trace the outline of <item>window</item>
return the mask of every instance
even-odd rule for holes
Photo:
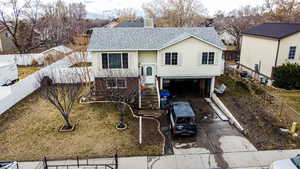
[[[107,82],[107,88],[126,88],[126,80],[124,79],[108,79]]]
[[[213,52],[203,52],[202,55],[202,64],[214,64],[214,59],[215,53]]]
[[[288,59],[295,59],[296,47],[295,46],[291,46],[289,52],[289,54]]]
[[[165,53],[165,65],[178,65],[178,53],[174,52],[175,53]]]
[[[128,53],[102,53],[102,68],[105,69],[109,68],[113,69],[116,68],[128,68]]]
[[[146,75],[148,76],[152,76],[152,67],[147,67],[146,70]]]
[[[214,64],[214,57],[215,53],[213,52],[209,52],[208,64]]]
[[[207,64],[208,57],[208,53],[207,52],[203,52],[205,53],[202,53],[202,64]]]

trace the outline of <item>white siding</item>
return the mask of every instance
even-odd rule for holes
[[[189,38],[185,40],[173,45],[161,50],[158,52],[157,67],[157,75],[163,77],[208,77],[217,76],[221,75],[223,70],[224,62],[222,58],[222,50],[215,47],[211,45],[194,38]],[[180,64],[176,65],[164,65],[164,54],[167,52],[177,52],[179,56],[178,60]],[[202,52],[215,52],[215,64],[211,65],[204,65],[201,63],[202,57]]]
[[[91,52],[89,53],[91,60],[93,64],[93,68],[96,77],[102,77],[113,74],[117,76],[132,76],[137,77],[138,75],[138,53],[137,51],[129,52],[119,51],[121,52],[112,51],[114,52]],[[110,69],[108,72],[108,69],[102,69],[102,53],[128,53],[128,69]]]
[[[275,64],[276,54],[277,53],[278,41],[275,39],[251,36],[243,35],[242,39],[242,43],[240,61],[241,64],[255,70],[255,64],[259,64],[259,62],[261,66],[260,69],[260,73],[261,73],[267,76],[271,77],[272,69],[272,68]]]
[[[281,40],[279,52],[277,64],[277,66],[279,66],[283,64],[288,62],[292,63],[296,63],[300,64],[300,33],[296,33],[296,34],[289,36]],[[288,60],[289,50],[291,46],[296,46],[296,50],[295,59],[291,60],[292,59]]]

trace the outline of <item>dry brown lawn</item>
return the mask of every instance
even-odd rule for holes
[[[286,103],[290,105],[292,107],[297,111],[300,112],[300,91],[298,90],[289,90],[279,89],[275,89],[270,87],[266,87],[266,89],[274,95],[279,97],[280,98]]]
[[[156,129],[157,125],[153,120],[145,121],[149,129],[144,129],[146,134],[142,137],[146,142],[142,145],[138,145],[138,120],[134,118],[128,113],[126,120],[128,125],[128,129],[124,131],[119,131],[115,129],[115,125],[118,118],[117,112],[110,105],[92,104],[84,105],[80,104],[76,104],[71,115],[71,122],[77,124],[75,132],[58,132],[58,128],[63,124],[62,118],[56,109],[38,96],[39,92],[36,92],[16,105],[0,117],[0,160],[16,160],[20,161],[33,160],[38,160],[45,156],[68,155],[97,154],[105,156],[112,156],[118,148],[118,155],[125,156],[154,155],[159,155],[162,150],[162,139]]]
[[[37,66],[18,66],[19,79],[21,79],[19,80],[23,79],[37,71],[41,69],[41,67]]]

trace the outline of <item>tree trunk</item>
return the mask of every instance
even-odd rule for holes
[[[61,112],[62,115],[65,121],[65,127],[69,128],[73,127],[72,126],[69,120],[69,114],[64,112]]]

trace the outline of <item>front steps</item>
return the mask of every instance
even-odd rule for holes
[[[141,109],[147,110],[151,109],[149,110],[155,110],[159,109],[159,106],[158,95],[155,87],[151,86],[145,86],[145,87],[141,94]]]

